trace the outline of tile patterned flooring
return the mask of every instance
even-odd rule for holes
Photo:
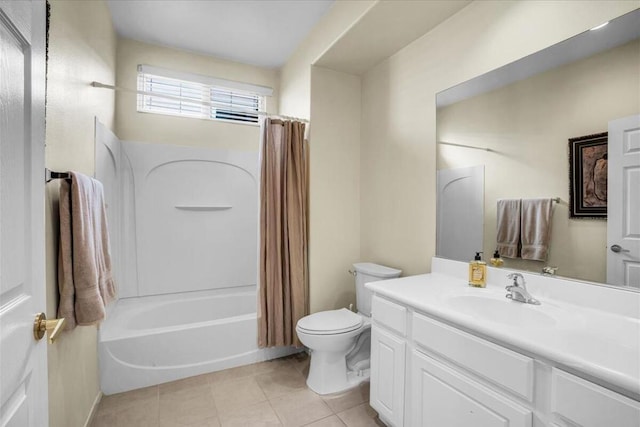
[[[369,383],[346,392],[328,396],[320,396],[306,387],[306,376],[308,372],[309,358],[304,352],[289,357],[225,370],[119,394],[102,397],[91,427],[187,427],[250,427],[269,426],[352,427],[383,426],[374,410],[368,405],[369,395]]]

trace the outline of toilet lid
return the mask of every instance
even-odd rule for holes
[[[306,332],[313,334],[330,334],[345,333],[359,328],[363,322],[362,317],[345,308],[336,310],[323,311],[309,315],[299,320],[297,326]]]

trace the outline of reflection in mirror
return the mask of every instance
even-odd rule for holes
[[[465,234],[458,234],[459,242],[449,241],[444,244],[440,230],[462,228],[472,214],[454,216],[441,214],[439,197],[437,255],[469,262],[476,251],[483,251],[487,260],[496,250],[498,199],[560,199],[552,205],[548,250],[541,260],[523,259],[522,239],[516,242],[514,258],[505,258],[505,267],[540,272],[546,267],[555,267],[557,275],[640,290],[640,171],[640,124],[640,116],[631,118],[618,126],[616,120],[640,114],[640,8],[599,29],[587,32],[438,94],[437,101],[438,174],[455,174],[457,169],[484,165],[484,222],[481,247],[450,255],[450,246],[469,247]],[[569,217],[569,139],[607,132],[611,123],[621,129],[609,133],[608,218],[575,219]],[[635,164],[624,164],[624,175],[620,159],[615,165],[610,150],[624,146]],[[540,221],[519,221],[521,235],[543,226]],[[615,185],[626,190],[614,201]],[[617,235],[609,229],[617,224],[624,229]],[[589,173],[585,172],[581,185],[588,186]],[[602,178],[603,161],[597,163]],[[623,250],[616,253],[615,243]],[[621,270],[612,275],[612,268]]]

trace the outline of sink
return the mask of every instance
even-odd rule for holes
[[[540,306],[528,304],[512,301],[506,298],[502,299],[498,299],[494,296],[459,295],[448,298],[446,302],[450,307],[471,316],[506,325],[512,325],[516,326],[523,325],[534,328],[541,328],[554,327],[557,323],[556,318],[544,311],[544,305]]]

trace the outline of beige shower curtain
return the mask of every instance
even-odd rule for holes
[[[308,262],[307,258],[308,236],[308,143],[305,139],[305,123],[267,118],[262,122],[261,135],[261,179],[260,238],[258,341],[260,347],[301,345],[295,331],[296,322],[308,313]]]

